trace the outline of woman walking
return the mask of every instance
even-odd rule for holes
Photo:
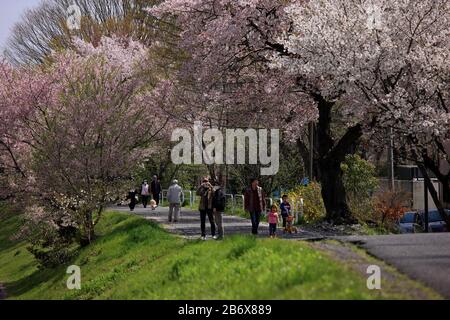
[[[143,207],[145,208],[147,207],[150,194],[150,187],[147,182],[145,179],[141,187],[141,195]]]

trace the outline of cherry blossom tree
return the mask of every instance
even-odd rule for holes
[[[31,147],[29,131],[25,127],[24,120],[33,116],[33,110],[32,105],[44,105],[50,102],[53,97],[49,89],[55,86],[56,81],[54,78],[45,76],[41,74],[37,74],[31,69],[20,68],[15,69],[4,61],[0,63],[0,116],[0,162],[1,172],[0,179],[3,181],[0,189],[0,196],[4,199],[13,198],[18,194],[25,192],[25,186],[16,181],[27,177],[27,170],[26,165],[29,161],[30,147]]]
[[[351,121],[357,121],[369,134],[376,131],[385,133],[387,129],[392,129],[403,156],[414,160],[422,167],[432,169],[448,191],[448,174],[441,174],[432,156],[434,148],[449,159],[444,147],[450,133],[450,115],[448,107],[450,85],[448,63],[450,56],[450,4],[446,1],[383,1],[312,1],[301,5],[293,4],[285,10],[293,23],[291,32],[285,35],[281,43],[288,54],[276,55],[274,65],[313,83],[327,99],[338,97],[345,107]],[[428,178],[429,187],[434,188]],[[442,209],[441,214],[448,219]],[[437,203],[436,191],[434,197]]]
[[[134,169],[151,153],[150,146],[164,134],[167,117],[160,112],[161,92],[154,91],[159,78],[150,72],[152,63],[149,59],[149,50],[137,42],[128,39],[114,38],[103,38],[97,47],[76,39],[76,51],[71,50],[52,56],[52,63],[26,70],[30,80],[20,76],[20,71],[15,71],[6,65],[2,68],[11,75],[5,94],[8,99],[1,109],[7,116],[1,124],[8,130],[1,132],[1,140],[9,141],[11,146],[21,143],[28,147],[15,153],[28,160],[21,162],[10,156],[9,163],[16,163],[22,175],[16,177],[16,184],[25,186],[34,206],[39,214],[45,213],[52,223],[44,225],[62,230],[69,227],[75,228],[80,244],[87,244],[93,241],[95,228],[106,205],[124,191]],[[6,159],[8,154],[2,151],[2,159]],[[146,65],[147,69],[142,69],[141,65]]]
[[[180,49],[188,52],[190,58],[184,67],[191,74],[195,74],[196,83],[214,83],[218,81],[235,83],[241,81],[249,86],[240,85],[228,98],[237,103],[231,103],[229,108],[239,115],[246,115],[240,118],[243,123],[252,118],[247,116],[255,108],[262,111],[260,120],[268,126],[285,129],[287,139],[299,142],[303,149],[308,149],[300,138],[306,123],[318,119],[317,133],[320,139],[319,150],[316,157],[320,173],[318,177],[323,185],[323,194],[329,218],[350,217],[345,198],[345,191],[341,180],[340,162],[344,160],[346,154],[354,151],[357,142],[362,133],[361,125],[350,126],[348,132],[343,134],[341,139],[335,141],[331,129],[331,111],[337,97],[325,97],[315,88],[313,81],[303,81],[299,76],[280,67],[274,67],[274,53],[289,56],[294,59],[291,53],[287,52],[279,37],[291,28],[291,24],[284,9],[290,2],[267,1],[166,1],[159,6],[149,9],[150,13],[164,18],[166,14],[175,14],[182,28]]]
[[[322,182],[322,193],[327,211],[327,217],[336,221],[349,220],[350,214],[346,201],[340,165],[348,154],[354,153],[363,134],[371,135],[392,127],[397,133],[406,130],[404,134],[425,137],[432,131],[441,139],[447,136],[444,128],[448,128],[448,110],[446,106],[446,85],[448,77],[448,18],[448,1],[423,1],[419,4],[411,0],[394,1],[376,0],[358,1],[354,0],[326,1],[277,1],[263,0],[231,1],[169,0],[149,10],[150,14],[164,18],[175,14],[180,27],[181,49],[187,51],[190,58],[185,68],[195,76],[196,83],[211,83],[214,78],[225,79],[263,77],[283,87],[279,93],[285,99],[277,101],[285,107],[283,114],[292,116],[280,120],[288,122],[290,138],[297,141],[301,150],[308,150],[299,137],[306,122],[317,119],[315,129],[316,144],[314,149],[317,177]],[[231,98],[237,100],[253,96],[248,92],[238,90]],[[264,100],[268,111],[278,102]],[[287,93],[299,94],[288,104]],[[274,119],[279,110],[266,114]],[[416,139],[412,138],[408,146],[414,147]],[[246,110],[252,103],[251,98],[248,104],[241,104]],[[416,125],[416,119],[423,120],[422,124]]]

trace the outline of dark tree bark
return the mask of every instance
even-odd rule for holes
[[[327,214],[327,220],[333,221],[333,222],[338,224],[348,222],[351,220],[350,210],[346,201],[346,195],[344,186],[342,182],[342,174],[339,161],[330,161],[323,159],[319,160],[319,168],[321,179],[320,181],[322,186],[322,195]]]
[[[347,203],[345,189],[343,183],[341,165],[345,160],[346,155],[355,153],[362,134],[362,128],[361,123],[347,129],[346,133],[337,141],[334,140],[331,129],[332,118],[331,113],[335,103],[325,100],[321,95],[315,95],[314,97],[318,104],[319,114],[319,120],[316,126],[317,143],[314,145],[317,149],[315,153],[315,162],[317,163],[318,179],[321,183],[322,187],[322,195],[326,209],[326,219],[338,224],[345,223],[349,223],[354,221]]]

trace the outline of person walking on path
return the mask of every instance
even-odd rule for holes
[[[141,187],[141,195],[142,203],[145,209],[147,206],[150,194],[150,187],[147,182],[145,179]]]
[[[244,203],[245,211],[249,213],[251,218],[252,226],[252,234],[257,236],[262,212],[265,210],[265,196],[262,189],[259,185],[259,181],[256,179],[252,179],[249,187],[245,190],[244,197]]]
[[[178,185],[178,180],[174,179],[176,180],[173,180],[172,184],[169,188],[167,193],[167,197],[169,204],[169,212],[168,221],[171,222],[178,222],[179,218],[180,206],[184,199],[183,192],[181,186]]]
[[[135,189],[131,189],[128,194],[127,199],[131,200],[130,201],[129,205],[130,211],[134,211],[135,205],[136,207],[137,199],[137,191]]]
[[[208,178],[204,178],[202,183],[198,189],[197,188],[197,193],[200,197],[199,209],[200,213],[201,223],[201,239],[206,241],[206,217],[207,215],[211,226],[211,231],[212,237],[215,237],[215,224],[213,214],[213,202],[214,192],[213,187],[210,183]]]
[[[277,226],[279,218],[278,211],[278,209],[276,205],[273,205],[269,214],[268,215],[269,230],[269,234],[270,238],[276,238],[277,234]]]
[[[217,240],[221,240],[224,238],[224,234],[223,217],[226,205],[226,196],[224,190],[220,184],[214,188],[213,207],[214,219],[217,226],[218,234],[215,239]]]
[[[156,205],[159,206],[160,196],[161,190],[161,186],[159,178],[155,175],[152,180],[151,185],[151,191],[153,198],[156,202]]]
[[[280,206],[282,219],[283,223],[283,228],[286,229],[287,224],[287,220],[290,214],[291,210],[291,206],[289,202],[288,201],[288,197],[287,195],[283,195],[282,198],[282,202]]]

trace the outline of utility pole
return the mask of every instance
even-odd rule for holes
[[[389,130],[389,136],[388,155],[389,175],[389,187],[392,192],[396,191],[395,190],[395,186],[394,167],[394,147],[393,134],[393,130],[391,127]]]
[[[314,124],[312,121],[309,125],[310,133],[309,132],[310,138],[310,166],[309,171],[310,181],[313,181],[314,179]]]
[[[429,215],[428,196],[428,186],[424,176],[424,218],[425,230],[424,230],[427,234],[429,231],[428,232],[429,225]]]
[[[227,194],[228,190],[228,181],[229,171],[228,162],[225,158],[225,171],[224,186],[224,193]],[[226,112],[225,127],[223,130],[225,134],[229,124],[229,113],[227,108]]]

